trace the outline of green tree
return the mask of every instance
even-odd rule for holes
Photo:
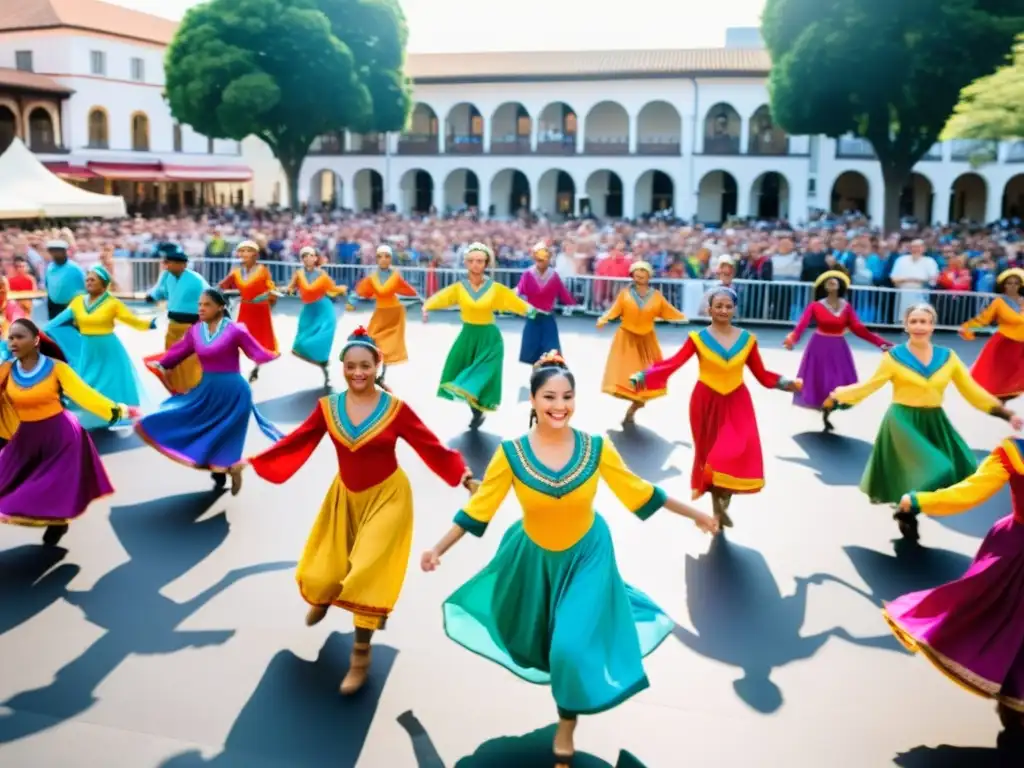
[[[349,129],[358,132],[402,130],[410,109],[409,84],[403,72],[408,27],[396,0],[213,0],[188,10],[167,52],[165,61],[166,97],[174,118],[208,137],[240,140],[254,134],[268,145],[285,170],[291,208],[299,207],[298,180],[302,163],[313,140],[324,133]]]
[[[1024,138],[1024,37],[1017,37],[1012,64],[1001,68],[992,74],[977,80],[964,88],[954,112],[941,135],[942,140],[964,139],[997,140],[1015,138]]]
[[[900,196],[914,166],[937,141],[965,85],[994,71],[1005,59],[1016,34],[1024,30],[1024,0],[767,0],[761,29],[773,61],[769,85],[773,115],[778,124],[793,134],[823,134],[836,138],[851,132],[871,142],[880,163],[884,182],[884,226],[888,231],[898,228]]]

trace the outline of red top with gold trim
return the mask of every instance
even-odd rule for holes
[[[364,491],[387,480],[398,468],[396,445],[399,437],[409,444],[433,472],[453,487],[460,485],[467,467],[460,453],[445,447],[423,423],[408,405],[387,392],[381,392],[378,404],[370,416],[358,425],[353,424],[345,409],[345,393],[323,397],[305,422],[267,451],[251,459],[250,463],[260,477],[277,484],[286,482],[305,464],[325,434],[329,435],[336,450],[341,481],[347,490],[354,492]]]

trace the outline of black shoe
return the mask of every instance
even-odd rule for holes
[[[473,416],[469,425],[469,430],[477,430],[483,423],[486,417],[483,411],[473,409]]]
[[[904,539],[911,541],[918,541],[920,537],[919,534],[917,518],[915,514],[908,512],[897,512],[893,515],[893,519],[897,521],[900,532]]]
[[[822,416],[824,428],[824,433],[830,433],[834,432],[834,427],[830,420],[831,411],[823,411]]]
[[[257,365],[250,374],[247,381],[251,384],[256,382],[259,377],[259,368]]]
[[[215,472],[210,475],[213,481],[216,489],[222,489],[226,486],[227,482],[227,475],[228,474],[224,473]]]
[[[68,530],[69,525],[52,525],[46,527],[43,537],[43,543],[48,546],[56,546],[66,534]]]

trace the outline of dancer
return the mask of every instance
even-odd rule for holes
[[[672,630],[674,624],[649,597],[624,583],[617,568],[609,527],[592,506],[602,477],[622,504],[642,521],[662,507],[692,520],[704,532],[715,532],[718,524],[706,514],[667,496],[664,491],[632,474],[610,441],[569,427],[575,408],[575,379],[556,352],[541,358],[531,374],[531,428],[528,434],[501,444],[492,458],[478,491],[456,515],[452,529],[420,559],[423,571],[435,571],[443,555],[467,533],[481,537],[511,488],[522,506],[523,517],[506,532],[492,561],[448,598],[443,605],[445,632],[452,640],[530,682],[551,685],[560,720],[553,744],[555,764],[570,766],[574,750],[573,736],[578,715],[598,713],[615,707],[649,686],[642,662]]]
[[[409,480],[397,462],[396,445],[399,438],[408,443],[436,475],[453,487],[462,484],[469,489],[472,476],[459,453],[444,446],[407,405],[383,388],[378,376],[383,353],[362,327],[350,335],[340,354],[348,390],[321,399],[305,422],[273,447],[248,461],[260,477],[279,485],[289,480],[307,461],[326,433],[335,447],[339,470],[324,500],[298,566],[296,576],[301,596],[310,606],[306,619],[308,627],[319,623],[333,604],[353,613],[356,634],[349,669],[339,688],[344,696],[354,693],[365,684],[371,661],[371,641],[373,632],[383,628],[399,597],[407,569],[413,533],[413,499]]]
[[[336,321],[332,298],[347,294],[347,288],[336,285],[328,273],[319,266],[319,256],[314,248],[307,246],[300,251],[303,268],[295,271],[287,290],[289,294],[298,293],[303,304],[299,317],[298,326],[291,353],[302,360],[322,368],[325,389],[330,387],[328,364],[335,333]]]
[[[437,397],[450,400],[462,400],[468,403],[473,415],[468,428],[475,431],[483,423],[486,412],[496,411],[501,401],[504,345],[501,334],[495,324],[494,312],[509,312],[526,316],[540,312],[521,299],[510,289],[485,276],[485,271],[493,262],[493,252],[481,242],[470,245],[464,257],[469,276],[432,295],[423,306],[423,321],[427,322],[429,312],[459,305],[463,326],[445,362]]]
[[[242,263],[240,267],[233,269],[227,277],[219,283],[219,288],[223,290],[238,290],[242,302],[237,315],[237,322],[243,325],[257,342],[265,349],[276,354],[279,350],[272,322],[272,308],[276,303],[278,295],[270,273],[266,266],[258,263],[260,248],[254,241],[247,240],[237,246],[236,254]],[[249,383],[255,382],[259,377],[260,363],[250,372]]]
[[[997,325],[997,330],[986,343],[971,369],[971,375],[982,387],[1005,403],[1024,392],[1024,299],[1021,294],[1024,283],[1024,269],[1015,268],[1005,270],[997,277],[996,292],[1002,294],[999,299],[994,300],[978,315],[965,323],[961,329],[961,335],[968,340],[973,340],[975,336],[972,329]]]
[[[802,389],[793,396],[794,405],[822,412],[825,432],[832,432],[834,428],[829,418],[830,412],[821,409],[834,388],[856,383],[857,373],[853,357],[844,335],[848,329],[860,338],[886,351],[893,345],[866,328],[845,296],[850,286],[850,279],[844,271],[830,270],[820,275],[814,282],[814,301],[807,306],[795,328],[782,343],[789,350],[793,349],[813,320],[818,328],[806,347],[797,375],[803,383]]]
[[[74,297],[69,306],[47,324],[45,331],[49,336],[67,324],[75,323],[81,336],[81,346],[79,355],[72,365],[85,383],[109,399],[135,407],[141,406],[143,387],[142,381],[125,348],[115,333],[115,320],[138,330],[153,330],[156,326],[155,318],[147,319],[137,316],[119,299],[109,293],[110,274],[103,266],[97,264],[88,271],[86,278],[86,294]],[[86,430],[109,427],[108,421],[75,407],[74,412]]]
[[[203,291],[209,288],[207,281],[198,273],[188,268],[188,258],[179,245],[165,242],[156,247],[155,254],[162,258],[164,269],[156,285],[146,296],[147,303],[167,301],[168,326],[165,338],[165,351],[181,340],[193,325],[199,321],[198,304]],[[193,355],[160,380],[169,388],[170,394],[184,394],[199,384],[202,373],[198,359]],[[162,353],[144,358],[145,366],[160,359]]]
[[[211,288],[203,291],[198,308],[200,322],[192,326],[186,335],[157,361],[150,364],[155,373],[162,376],[193,355],[198,357],[202,370],[201,382],[188,393],[173,396],[163,403],[157,412],[147,415],[136,423],[135,429],[142,439],[165,456],[189,467],[210,472],[216,485],[222,487],[231,475],[231,494],[236,495],[241,488],[241,474],[233,469],[242,458],[250,417],[254,418],[260,430],[272,441],[281,439],[282,433],[261,415],[253,402],[251,387],[240,374],[239,359],[240,351],[258,365],[275,359],[279,355],[262,347],[242,324],[232,322],[226,315],[227,299],[220,290]]]
[[[381,351],[383,363],[382,377],[387,365],[408,361],[405,339],[406,311],[398,296],[416,297],[418,293],[392,267],[393,251],[388,245],[380,245],[376,250],[377,270],[358,282],[354,291],[361,299],[375,299],[375,307],[367,330]]]
[[[1019,597],[1024,593],[1024,443],[1019,439],[1006,439],[982,463],[973,475],[951,487],[931,492],[911,493],[902,497],[899,510],[906,514],[922,513],[937,516],[957,514],[983,503],[1006,485],[1010,484],[1012,513],[995,523],[985,538],[965,576],[936,588],[902,596],[886,605],[884,616],[898,639],[912,652],[919,652],[940,671],[967,690],[998,702],[998,710],[1003,726],[1019,734],[1024,732],[1024,604]]]
[[[798,379],[790,380],[765,368],[759,353],[756,337],[747,331],[734,327],[732,322],[736,309],[737,295],[730,287],[718,286],[709,291],[707,298],[711,323],[709,327],[691,333],[682,348],[672,356],[630,377],[631,387],[638,391],[651,390],[664,393],[670,377],[692,357],[697,356],[699,369],[698,380],[690,398],[689,417],[694,445],[694,457],[691,474],[691,487],[694,500],[707,492],[711,493],[715,516],[724,527],[734,526],[728,512],[733,494],[757,494],[764,486],[763,456],[752,399],[743,379],[744,368],[748,367],[762,387],[798,393],[803,383]]]
[[[21,298],[11,299],[17,302],[21,312],[20,316],[31,318],[33,311],[33,299],[46,297],[46,293],[40,290],[35,277],[32,273],[28,260],[21,256],[15,256],[14,261],[14,273],[9,277],[8,288],[14,294],[19,294]]]
[[[66,533],[69,523],[83,514],[93,501],[113,493],[113,488],[91,439],[75,418],[70,418],[62,403],[64,397],[112,425],[135,413],[134,409],[113,402],[91,388],[64,362],[61,350],[40,332],[31,320],[21,318],[13,322],[9,331],[8,344],[14,360],[0,363],[0,407],[15,414],[18,423],[9,442],[0,453],[0,523],[45,527],[43,542],[55,546]]]
[[[622,422],[624,426],[635,423],[635,414],[648,402],[665,394],[664,389],[634,390],[630,385],[630,376],[662,360],[662,352],[654,329],[656,320],[683,323],[687,322],[686,316],[675,308],[658,290],[649,285],[654,271],[648,262],[638,261],[630,266],[632,285],[620,291],[613,305],[597,322],[597,327],[602,329],[609,321],[622,317],[622,323],[614,336],[604,372],[602,392],[631,402]]]
[[[547,245],[542,242],[533,247],[534,266],[523,273],[515,291],[532,305],[546,312],[527,320],[524,326],[519,361],[532,366],[546,351],[561,348],[557,324],[552,313],[556,301],[567,306],[577,305],[575,299],[564,286],[558,273],[550,266],[551,254]]]
[[[86,292],[86,273],[78,263],[68,260],[68,243],[62,240],[54,240],[47,243],[46,247],[50,257],[45,273],[45,285],[47,293],[47,303],[48,319],[53,320],[68,308],[72,300]],[[80,331],[69,323],[49,329],[48,334],[59,346],[69,364],[76,367],[81,349],[82,341]]]
[[[977,466],[973,453],[951,424],[942,407],[945,390],[952,382],[966,400],[977,409],[1009,421],[1017,431],[1024,422],[974,381],[965,365],[953,351],[933,344],[931,340],[937,318],[934,308],[927,304],[916,304],[908,309],[904,322],[910,340],[886,352],[877,370],[869,380],[836,389],[824,406],[827,411],[839,404],[854,406],[891,381],[893,388],[892,402],[883,419],[859,487],[873,503],[897,504],[908,488],[930,491],[957,483],[972,474]],[[904,537],[914,541],[918,538],[917,518],[898,511],[894,516]]]

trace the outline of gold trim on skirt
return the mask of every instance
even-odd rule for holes
[[[197,355],[191,355],[178,365],[169,370],[165,374],[168,386],[170,386],[174,393],[183,394],[193,389],[201,382],[202,370]],[[190,324],[169,321],[167,332],[165,338],[165,349],[169,349],[186,335],[191,328]]]

